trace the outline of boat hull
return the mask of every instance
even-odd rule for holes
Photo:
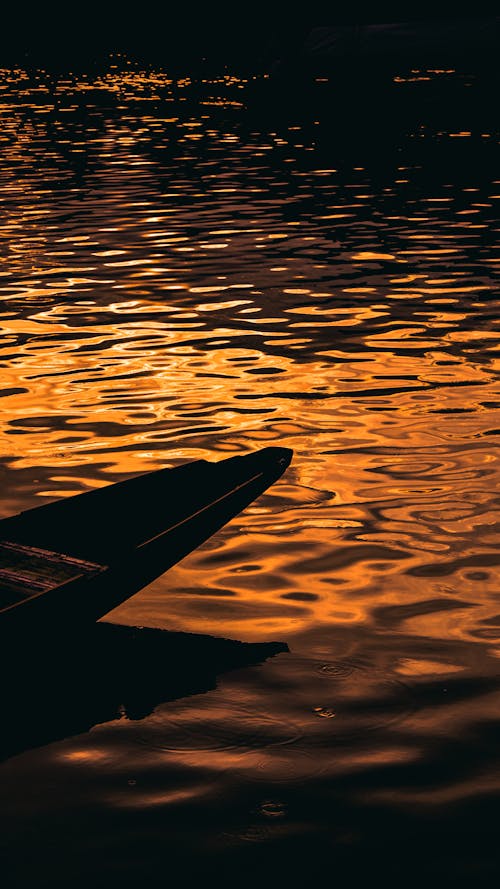
[[[17,628],[39,630],[78,621],[82,626],[94,622],[158,577],[206,540],[253,501],[280,477],[290,462],[292,452],[282,448],[266,448],[256,453],[213,463],[201,460],[172,469],[161,470],[27,511],[0,522],[0,548],[23,552],[32,548],[34,553],[32,561],[46,557],[54,566],[54,585],[39,589],[35,586],[16,602],[11,602],[0,611],[0,632]],[[55,557],[60,557],[72,566],[73,576],[62,578]]]

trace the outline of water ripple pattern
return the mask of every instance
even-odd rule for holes
[[[0,70],[0,462],[3,515],[125,478],[131,474],[198,458],[218,459],[274,444],[295,449],[292,466],[282,480],[206,544],[112,615],[116,621],[253,641],[286,640],[291,650],[263,666],[235,673],[210,692],[163,704],[141,722],[124,718],[6,764],[6,787],[12,789],[11,823],[65,810],[68,793],[100,809],[95,823],[114,836],[105,813],[120,811],[135,837],[139,810],[179,833],[182,819],[192,817],[193,842],[233,856],[245,844],[287,843],[328,830],[342,849],[355,848],[370,810],[413,813],[418,806],[438,807],[500,790],[497,770],[484,771],[498,716],[500,662],[499,549],[499,376],[498,131],[438,113],[439,123],[412,118],[385,135],[360,129],[352,140],[334,117],[335,101],[317,99],[326,78],[313,84],[314,102],[274,108],[255,99],[273,88],[267,78],[225,75],[202,83],[124,64],[99,75]],[[439,69],[395,77],[396,102],[406,88],[441,89],[455,73]],[[471,763],[457,738],[476,739],[481,756]],[[349,810],[335,808],[343,790]]]

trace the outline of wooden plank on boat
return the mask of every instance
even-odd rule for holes
[[[79,577],[91,575],[103,570],[103,566],[77,559],[67,555],[4,540],[0,544],[0,609],[8,607],[40,593],[45,592]]]

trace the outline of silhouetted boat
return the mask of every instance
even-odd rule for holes
[[[378,93],[382,87],[399,90],[395,76],[412,79],[435,81],[438,75],[441,83],[461,83],[461,78],[441,77],[456,73],[473,72],[492,96],[498,82],[497,49],[500,37],[500,15],[472,15],[461,18],[457,16],[420,18],[399,21],[379,18],[375,12],[353,21],[315,24],[274,63],[272,82],[290,89],[293,82],[295,92],[302,83],[315,80],[319,74],[325,77],[321,91],[325,89],[324,83],[329,83],[336,103],[345,97],[349,102],[353,90],[360,92],[361,101],[373,92]]]
[[[201,460],[170,469],[157,470],[128,480],[32,509],[0,521],[0,630],[45,631],[76,623],[83,627],[94,622],[170,568],[236,515],[281,476],[291,460],[292,450],[270,447],[245,456],[226,459],[215,463]]]

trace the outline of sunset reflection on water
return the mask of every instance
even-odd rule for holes
[[[453,739],[497,718],[500,639],[497,571],[498,557],[498,208],[500,185],[490,149],[498,135],[456,120],[449,128],[417,122],[385,143],[346,143],[336,131],[330,103],[267,115],[251,104],[251,89],[266,89],[266,78],[225,75],[205,83],[122,67],[97,76],[0,71],[0,311],[2,516],[143,472],[196,459],[220,459],[275,444],[295,450],[287,475],[195,553],[111,614],[119,622],[254,641],[281,640],[292,649],[258,668],[234,673],[211,692],[163,704],[143,721],[117,720],[79,737],[19,758],[6,767],[6,783],[60,780],[102,812],[112,809],[169,813],[191,804],[217,812],[206,844],[231,856],[244,843],[273,842],[329,829],[327,791],[341,780],[351,807],[360,806],[358,790],[367,775],[366,805],[431,805],[483,793],[484,780],[441,768]],[[394,89],[455,76],[445,68],[398,74]],[[46,812],[65,808],[67,791],[60,785]],[[32,817],[21,792],[14,807],[14,820]],[[410,768],[389,792],[385,778]],[[418,767],[429,789],[415,790]],[[193,843],[205,829],[196,822]]]

